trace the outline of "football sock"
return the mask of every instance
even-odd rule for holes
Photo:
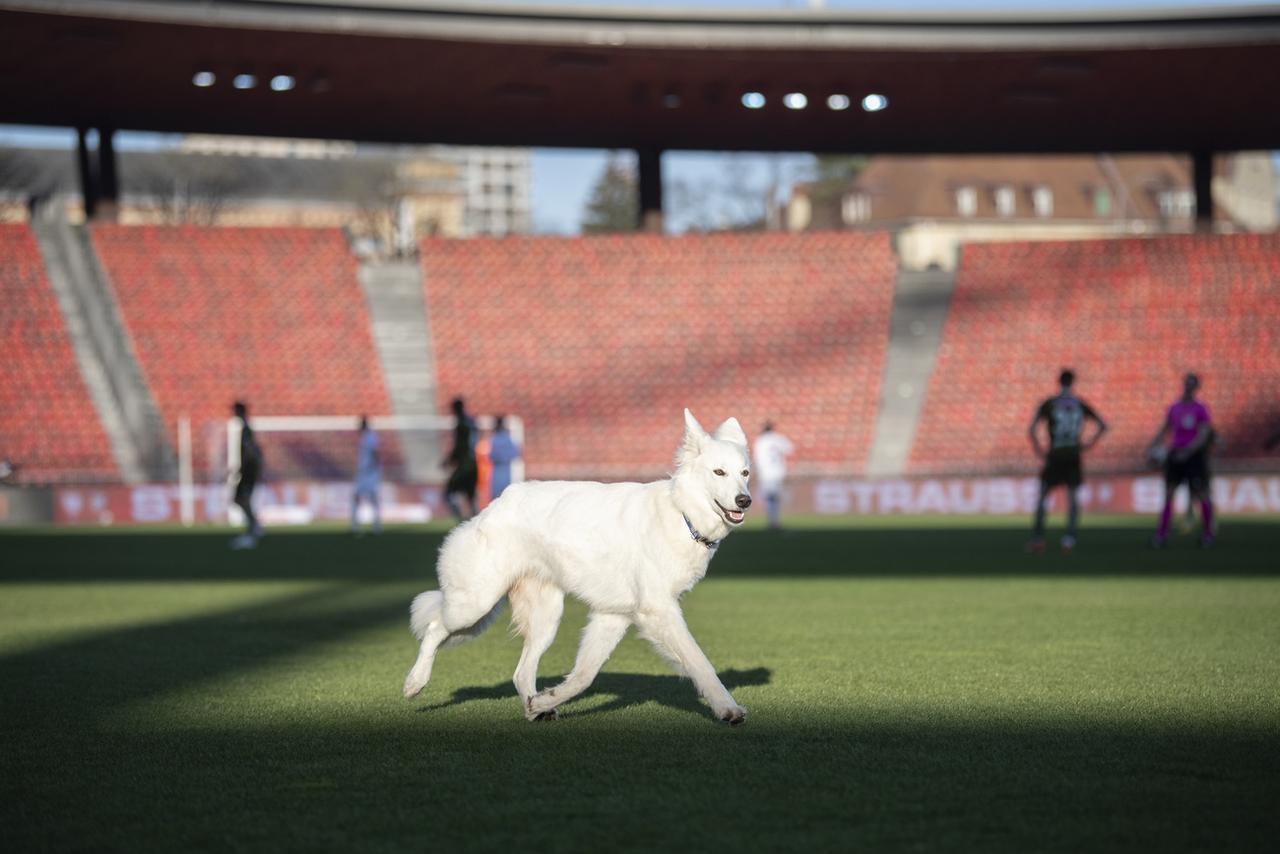
[[[1047,498],[1047,493],[1042,492],[1039,497],[1034,518],[1033,535],[1034,539],[1043,539],[1044,535]]]
[[[1202,536],[1212,537],[1214,532],[1213,523],[1214,513],[1211,500],[1206,498],[1201,500],[1201,506],[1203,525],[1202,532]]]

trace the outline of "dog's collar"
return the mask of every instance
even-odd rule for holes
[[[684,520],[693,540],[703,545],[710,550],[715,550],[720,544],[721,540],[712,540],[699,533],[694,527],[686,515],[682,514]]]

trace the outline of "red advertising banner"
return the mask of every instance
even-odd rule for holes
[[[54,498],[54,522],[70,524],[160,524],[182,522],[182,493],[178,484],[165,483],[132,486],[72,487],[57,488]],[[304,524],[320,521],[346,521],[350,519],[353,485],[349,482],[287,482],[260,485],[254,493],[254,505],[265,525]],[[404,486],[384,484],[379,493],[382,517],[385,522],[426,522],[443,511],[443,504],[440,486]],[[192,522],[239,522],[240,510],[230,505],[230,491],[224,484],[194,487],[191,497]]]
[[[825,478],[793,481],[788,486],[783,512],[826,515],[999,515],[1032,513],[1039,481],[1025,477],[890,479]],[[54,496],[54,521],[66,524],[172,524],[182,521],[181,493],[178,484],[150,484],[137,486],[59,487]],[[346,521],[350,519],[352,486],[349,482],[287,482],[261,485],[255,493],[255,504],[265,525],[306,524],[323,521]],[[1161,508],[1165,486],[1159,476],[1092,477],[1080,492],[1083,511],[1104,514],[1156,514]],[[1280,474],[1215,476],[1212,493],[1219,512],[1227,514],[1280,513]],[[439,486],[407,486],[384,484],[380,494],[383,519],[389,522],[423,522],[446,513]],[[238,509],[229,507],[230,492],[224,485],[196,486],[190,499],[193,522],[224,522],[237,519]],[[1055,491],[1052,507],[1064,507],[1063,491]],[[1179,505],[1184,506],[1186,491],[1180,490]]]
[[[1040,486],[1037,477],[995,477],[897,480],[819,479],[806,488],[789,490],[792,500],[786,507],[792,512],[811,512],[824,515],[951,514],[1003,515],[1032,513]],[[1107,514],[1147,514],[1159,512],[1164,500],[1164,482],[1160,476],[1093,477],[1079,492],[1083,511]],[[1213,478],[1212,489],[1216,509],[1229,514],[1280,513],[1280,475],[1266,475],[1226,475]],[[1065,493],[1060,489],[1054,492],[1051,506],[1065,507]],[[1179,492],[1178,504],[1185,507],[1186,489]]]

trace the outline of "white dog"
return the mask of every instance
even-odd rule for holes
[[[478,516],[454,529],[442,545],[437,565],[440,590],[418,594],[411,606],[411,631],[422,641],[419,654],[403,685],[406,699],[418,695],[429,681],[436,652],[441,646],[477,637],[495,618],[505,597],[511,602],[513,624],[525,642],[513,679],[529,720],[555,719],[556,707],[586,690],[632,623],[682,674],[689,676],[718,719],[734,725],[742,723],[747,712],[735,702],[687,628],[678,602],[702,578],[721,540],[742,521],[750,504],[747,438],[737,420],[731,417],[709,435],[686,408],[684,438],[675,456],[675,472],[669,479],[652,483],[534,482],[514,484]],[[558,687],[536,692],[538,661],[556,636],[566,591],[585,601],[591,610],[572,671]]]

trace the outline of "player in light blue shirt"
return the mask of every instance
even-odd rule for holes
[[[507,429],[504,416],[498,416],[493,432],[489,440],[489,456],[491,465],[490,484],[490,500],[496,500],[511,482],[511,464],[522,456],[520,449]]]
[[[379,500],[378,496],[381,478],[378,435],[370,428],[367,416],[361,416],[357,471],[354,486],[351,515],[351,527],[353,532],[359,532],[358,511],[362,498],[367,500],[372,506],[374,515],[372,529],[375,534],[381,532],[381,520]]]

